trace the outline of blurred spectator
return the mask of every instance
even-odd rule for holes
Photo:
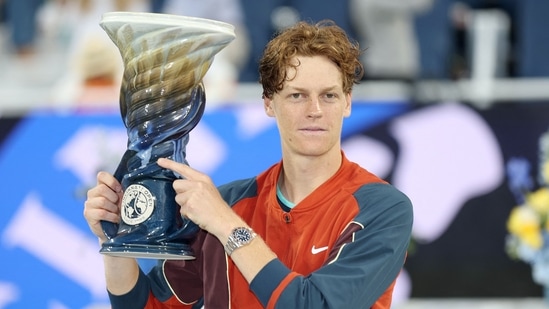
[[[515,8],[518,3],[514,0],[462,0],[454,2],[450,12],[451,19],[455,30],[455,48],[453,56],[454,61],[451,70],[452,78],[476,77],[487,68],[494,67],[489,70],[492,77],[501,77],[514,76],[516,63],[515,52],[515,33],[516,23]],[[486,59],[490,59],[491,65],[486,64]],[[479,45],[486,44],[485,48]],[[481,53],[485,53],[484,57]]]
[[[426,79],[452,79],[469,78],[473,70],[473,45],[475,33],[473,19],[486,14],[479,14],[486,10],[499,10],[513,21],[514,15],[515,0],[436,0],[431,9],[417,16],[415,23],[417,36],[420,48],[421,69],[420,77]],[[508,59],[504,60],[504,67],[498,67],[498,75],[512,74],[513,70],[514,56],[513,49],[501,51],[500,55],[507,55]],[[503,43],[513,43],[513,22],[511,28]],[[506,48],[503,44],[497,48]]]
[[[122,58],[118,49],[99,25],[103,13],[113,11],[148,11],[148,2],[144,1],[116,0],[80,0],[78,1],[61,1],[51,4],[55,6],[51,11],[53,18],[62,11],[69,12],[73,19],[71,39],[69,46],[67,73],[53,86],[52,100],[55,105],[69,107],[75,106],[94,109],[101,108],[118,108],[120,86],[123,70]]]
[[[464,59],[457,59],[453,57],[456,42],[455,37],[454,26],[450,18],[450,12],[455,0],[435,0],[430,9],[416,15],[415,24],[416,36],[419,48],[420,70],[418,77],[424,79],[447,79],[451,77],[451,70],[452,64]]]
[[[0,24],[4,23],[6,20],[6,5],[5,0],[0,0]]]
[[[296,9],[299,20],[304,20],[317,22],[325,19],[329,19],[335,22],[339,26],[350,36],[354,38],[355,36],[355,29],[350,18],[349,4],[350,0],[288,0],[288,5]]]
[[[165,4],[166,1],[164,0],[149,0],[149,4],[150,12],[156,13],[160,13],[163,11]]]
[[[10,39],[16,53],[21,56],[26,56],[32,54],[34,50],[34,46],[38,28],[37,23],[37,14],[41,6],[44,4],[45,0],[4,0],[6,12],[5,11],[7,25],[11,33]]]
[[[545,0],[521,0],[516,6],[516,33],[515,37],[516,43],[516,56],[517,64],[516,71],[517,77],[549,77],[549,20],[548,16],[549,12],[549,1]]]
[[[285,0],[264,0],[260,1],[254,0],[240,0],[244,14],[244,19],[245,25],[249,32],[250,48],[250,55],[241,71],[239,80],[245,82],[258,82],[258,62],[265,46],[275,31],[271,18],[271,13],[278,7],[282,6]]]
[[[299,20],[318,21],[325,19],[331,19],[348,33],[349,35],[354,36],[354,30],[349,18],[348,0],[264,0],[260,1],[254,0],[240,0],[244,14],[245,24],[249,32],[250,42],[250,54],[244,67],[240,73],[240,81],[245,82],[258,82],[258,60],[262,53],[264,47],[271,37],[279,30],[294,23]]]
[[[120,55],[117,50],[113,49],[111,45],[107,44],[104,39],[98,36],[90,36],[87,40],[83,41],[80,49],[75,55],[72,63],[73,69],[78,76],[74,81],[79,82],[75,86],[76,95],[75,96],[76,104],[80,107],[104,108],[105,107],[118,107],[118,102],[120,91],[121,72],[122,71]]]
[[[240,0],[165,0],[164,6],[162,12],[172,14],[197,17],[217,20],[231,24],[235,27],[236,39],[217,54],[210,68],[204,77],[204,81],[208,103],[207,107],[215,106],[216,103],[229,101],[234,98],[235,92],[239,77],[239,73],[248,59],[249,53],[249,40],[247,28],[245,26],[243,14]]]
[[[473,50],[473,44],[472,26],[473,10],[465,3],[458,1],[454,1],[452,6],[449,9],[448,14],[452,29],[453,49],[450,58],[449,74],[451,79],[469,78],[472,70],[473,70],[472,65],[473,59],[471,50]]]
[[[414,80],[418,76],[420,67],[419,50],[414,25],[414,19],[416,15],[431,8],[434,0],[410,0],[406,1],[396,0],[350,0],[351,19],[358,35],[358,39],[362,47],[367,49],[362,58],[365,68],[365,78],[370,79],[383,79]]]

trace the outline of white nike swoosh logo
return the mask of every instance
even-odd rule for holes
[[[317,248],[313,245],[312,250],[311,248],[311,253],[314,255],[324,251],[328,249],[328,246],[321,247]]]

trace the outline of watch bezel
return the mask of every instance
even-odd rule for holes
[[[235,227],[231,232],[228,238],[228,240],[224,247],[226,252],[229,256],[237,249],[250,243],[257,235],[251,228],[245,227]]]

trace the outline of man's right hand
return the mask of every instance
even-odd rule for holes
[[[106,236],[101,225],[101,221],[107,221],[115,223],[120,223],[120,205],[123,193],[121,185],[115,177],[107,172],[102,171],[97,174],[97,185],[89,190],[87,193],[87,199],[84,204],[84,216],[92,232],[99,238],[101,243],[107,240]]]

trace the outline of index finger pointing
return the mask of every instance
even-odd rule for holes
[[[182,163],[177,162],[167,158],[159,158],[157,162],[159,166],[170,170],[174,172],[179,174],[185,178],[192,178],[194,171],[194,170],[187,165]]]

